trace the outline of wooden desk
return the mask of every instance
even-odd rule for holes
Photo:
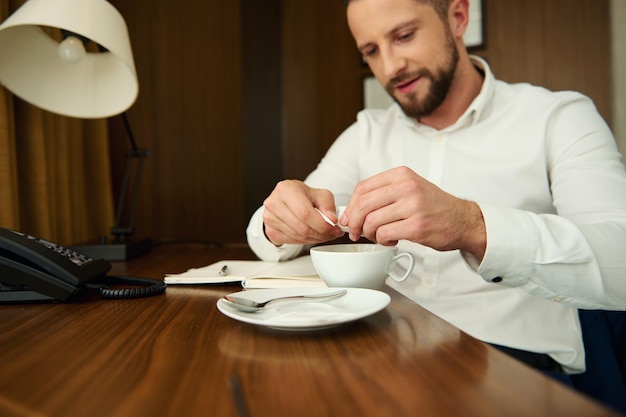
[[[607,416],[618,415],[558,384],[463,333],[390,289],[392,303],[383,311],[369,318],[329,331],[310,333],[281,333],[234,321],[215,309],[218,297],[240,289],[236,286],[169,286],[165,296],[131,300],[105,300],[88,293],[67,304],[0,305],[0,416],[96,417],[101,416],[157,417],[238,416],[230,380],[236,374],[241,382],[241,392],[251,417],[319,416],[533,416]],[[222,259],[253,259],[248,248],[211,248],[189,245],[171,244],[158,247],[146,257],[114,265],[113,273],[162,278],[166,272],[180,272]]]

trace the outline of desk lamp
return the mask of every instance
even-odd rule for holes
[[[110,231],[116,237],[114,242],[79,246],[73,248],[92,258],[110,260],[124,260],[150,250],[150,239],[132,243],[129,238],[133,231],[132,227],[135,199],[131,199],[127,226],[121,225],[125,203],[125,198],[132,161],[139,161],[133,191],[136,187],[147,151],[137,148],[125,112],[134,102],[138,94],[138,83],[126,24],[120,13],[106,0],[28,0],[0,25],[0,82],[23,100],[48,111],[66,116],[80,118],[106,118],[122,113],[124,124],[133,149],[127,154],[125,171],[116,213],[116,223]],[[92,42],[97,45],[97,52],[86,51],[85,46]]]

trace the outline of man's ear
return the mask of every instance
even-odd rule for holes
[[[451,0],[448,16],[449,21],[450,29],[456,40],[462,38],[467,28],[469,21],[469,0]]]

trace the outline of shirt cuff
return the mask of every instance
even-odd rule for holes
[[[261,260],[270,261],[284,261],[297,257],[302,251],[305,245],[293,244],[286,244],[279,246],[274,245],[265,235],[263,228],[263,216],[264,208],[262,205],[252,216],[246,231],[248,244],[251,249]]]
[[[479,203],[485,223],[487,235],[487,245],[485,255],[480,263],[473,257],[465,253],[462,254],[468,265],[478,273],[485,281],[515,287],[523,286],[529,282],[532,276],[534,268],[534,250],[537,238],[534,232],[535,227],[531,218],[524,212],[520,210],[502,207],[483,203]]]

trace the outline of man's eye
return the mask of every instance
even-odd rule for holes
[[[378,49],[376,48],[369,48],[362,51],[363,56],[366,58],[374,56],[377,53]]]
[[[414,36],[414,32],[407,32],[409,33],[404,33],[399,35],[397,38],[400,41],[405,42],[411,40]]]

